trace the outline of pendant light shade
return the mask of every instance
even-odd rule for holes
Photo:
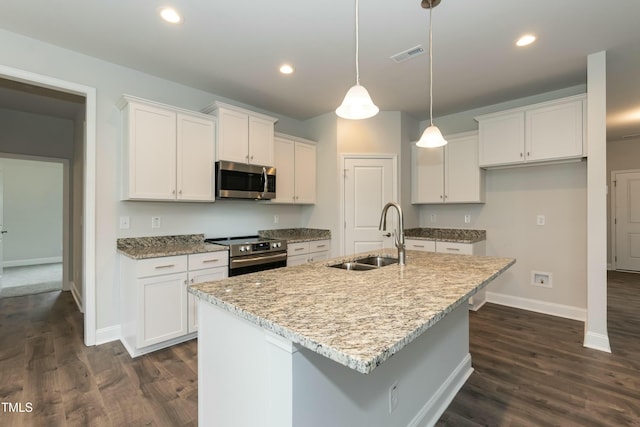
[[[446,145],[447,143],[438,127],[433,124],[433,68],[432,27],[432,9],[439,4],[441,0],[422,0],[421,4],[423,8],[429,8],[429,82],[430,120],[430,125],[426,128],[421,137],[415,144],[419,147],[434,148]]]
[[[336,114],[340,117],[353,120],[366,119],[375,116],[380,110],[373,102],[368,92],[364,87],[360,85],[359,76],[359,21],[358,17],[359,13],[359,0],[355,0],[355,4],[356,8],[355,12],[356,46],[355,62],[356,64],[356,84],[349,89],[342,103],[336,110]]]
[[[379,112],[379,108],[374,104],[366,88],[358,84],[356,84],[349,89],[341,105],[336,110],[336,114],[340,117],[347,119],[366,119],[374,116]]]
[[[444,146],[447,142],[442,135],[438,127],[434,125],[430,125],[430,126],[426,128],[421,137],[416,144],[418,147],[433,148]]]

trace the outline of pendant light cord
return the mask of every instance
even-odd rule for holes
[[[432,37],[432,12],[433,8],[432,4],[432,0],[429,0],[429,7],[430,5],[429,12],[429,70],[430,86],[429,90],[430,106],[430,125],[433,126],[433,73],[432,60],[433,56]]]
[[[356,49],[355,53],[356,61],[356,84],[360,86],[359,77],[359,0],[355,0],[355,19],[356,41]]]

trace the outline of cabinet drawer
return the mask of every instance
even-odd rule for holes
[[[429,240],[405,239],[405,246],[407,250],[417,250],[424,251],[435,252],[436,248],[435,247],[435,241]]]
[[[442,253],[451,253],[471,255],[473,254],[473,246],[472,244],[452,242],[442,242],[438,241],[440,242],[436,242],[436,251]]]
[[[330,240],[321,240],[319,241],[315,241],[309,242],[309,253],[325,251],[329,251],[331,246],[331,244]]]
[[[179,256],[174,256],[139,260],[135,262],[136,278],[164,275],[183,272],[187,271],[187,255],[181,255]]]
[[[189,270],[197,270],[217,267],[224,266],[228,266],[228,251],[217,251],[213,252],[194,254],[190,254],[188,260]]]
[[[287,251],[288,256],[291,256],[303,254],[307,254],[309,251],[309,242],[300,242],[296,243],[288,244]]]
[[[328,259],[331,257],[329,256],[330,252],[328,251],[320,251],[318,252],[310,253],[308,256],[308,262],[314,262],[323,261]]]

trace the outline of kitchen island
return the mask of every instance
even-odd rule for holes
[[[328,266],[372,255],[396,256],[394,250],[383,250],[322,262],[261,272],[193,286],[188,290],[199,298],[199,424],[206,426],[384,426],[429,425],[437,419],[472,372],[468,343],[468,299],[514,263],[513,259],[407,251],[407,266],[394,264],[367,271],[348,271]]]

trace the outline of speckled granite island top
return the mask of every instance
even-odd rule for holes
[[[130,238],[123,238],[117,239],[117,251],[122,254],[134,259],[142,259],[191,254],[213,252],[227,250],[227,247],[221,245],[204,243],[204,234],[195,234],[191,235],[161,236]]]
[[[263,238],[273,238],[287,240],[288,243],[293,243],[331,239],[331,231],[323,229],[297,228],[291,228],[287,229],[260,230],[258,231],[258,235]]]
[[[189,291],[205,301],[222,308],[261,327],[352,369],[367,374],[430,328],[448,313],[467,301],[476,292],[515,263],[514,259],[460,255],[415,251],[407,251],[407,266],[394,264],[368,271],[348,271],[328,266],[339,262],[350,261],[372,255],[396,256],[396,250],[381,250],[320,262],[249,274],[191,286]]]

